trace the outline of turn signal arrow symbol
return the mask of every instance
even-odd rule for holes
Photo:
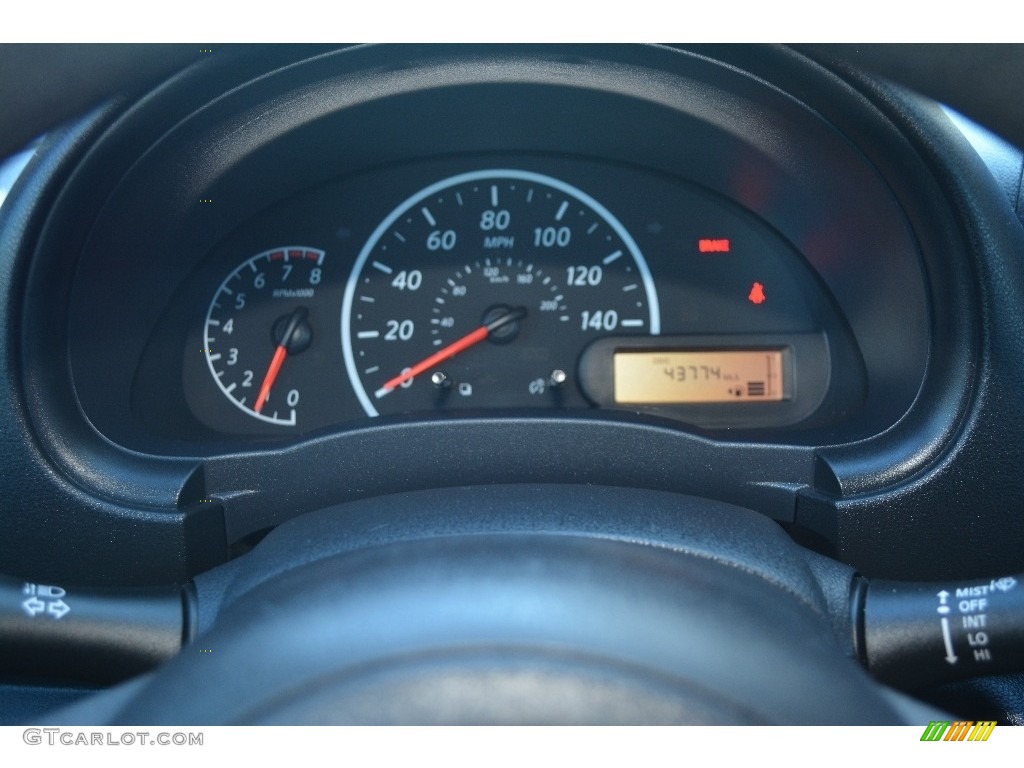
[[[34,616],[43,612],[46,608],[46,604],[38,598],[33,596],[30,599],[23,601],[22,606],[28,614],[30,616]]]
[[[55,619],[59,620],[70,611],[70,607],[62,600],[55,601],[48,606],[47,611]]]

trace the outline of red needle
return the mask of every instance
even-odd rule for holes
[[[260,413],[269,396],[272,387],[287,355],[287,348],[282,344],[277,347],[261,386],[257,400],[253,410],[257,413]]]
[[[290,316],[275,351],[260,389],[254,408],[255,413],[259,414],[268,399],[272,387],[288,354],[288,346],[292,341],[296,331],[305,319],[308,313],[305,307],[299,307]]]
[[[527,315],[524,308],[510,310],[489,323],[479,327],[464,336],[441,349],[388,381],[379,389],[375,393],[375,397],[379,399],[393,391],[403,383],[474,345],[486,339],[492,331],[510,322],[521,319]]]

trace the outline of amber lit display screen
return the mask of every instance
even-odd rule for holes
[[[613,357],[615,402],[621,404],[681,404],[756,401],[779,401],[784,399],[783,350],[673,351],[617,351]]]

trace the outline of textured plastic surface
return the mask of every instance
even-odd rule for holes
[[[902,717],[835,641],[823,598],[800,550],[775,524],[745,509],[668,494],[604,488],[487,487],[397,495],[321,511],[292,521],[273,532],[252,553],[198,580],[200,608],[210,629],[142,685],[96,697],[95,719],[90,721],[87,702],[51,719],[115,724],[256,723],[898,723]],[[235,575],[226,589],[223,571]],[[121,706],[113,718],[108,704]]]
[[[934,332],[930,370],[915,407],[896,428],[877,438],[853,445],[821,449],[819,472],[832,478],[817,485],[831,496],[824,505],[810,496],[799,501],[797,519],[835,541],[838,555],[868,575],[920,579],[986,575],[996,571],[1015,572],[1024,566],[1024,516],[1018,491],[1024,423],[1024,400],[1006,394],[1016,390],[1024,359],[1024,319],[1020,298],[1024,293],[1024,231],[1010,205],[978,157],[937,106],[895,86],[878,84],[846,69],[845,73],[903,130],[913,149],[932,170],[932,182],[916,190],[918,202],[939,194],[957,213],[947,227],[935,222],[918,228],[920,238],[945,237],[949,253],[960,247],[968,249],[949,264],[930,266]]]
[[[942,103],[947,103],[991,128],[1019,146],[1024,146],[1024,110],[1016,100],[1007,97],[1007,87],[1024,81],[1024,47],[1020,44],[998,44],[968,45],[951,43],[889,44],[820,44],[800,46],[810,54],[843,63],[900,83]]]
[[[804,563],[797,548],[778,525],[763,516],[732,505],[675,494],[595,486],[539,485],[501,485],[447,489],[398,494],[322,509],[274,529],[246,559],[229,564],[221,570],[237,573],[228,591],[228,602],[235,600],[264,581],[301,563],[309,563],[341,553],[440,536],[463,536],[504,533],[568,535],[642,543],[648,546],[670,549],[746,570],[792,595],[823,616],[826,612],[825,602],[812,573]],[[207,575],[196,579],[202,601]]]
[[[985,677],[967,681],[946,684],[933,690],[924,691],[918,694],[936,706],[945,708],[965,719],[977,719],[994,720],[1007,725],[1024,726],[1024,672],[1015,674]]]
[[[6,105],[9,114],[18,119],[0,121],[0,158],[16,151],[39,135],[51,130],[55,124],[70,120],[107,99],[116,91],[141,93],[174,71],[194,61],[197,46],[180,44],[158,46],[133,44],[109,45],[57,45],[23,44],[3,46],[0,50],[0,70],[8,74],[0,84],[0,102]]]
[[[44,715],[48,711],[69,706],[75,702],[86,698],[97,690],[93,687],[73,686],[68,684],[50,685],[42,685],[24,678],[18,678],[13,681],[9,678],[0,683],[0,726],[16,725]]]
[[[178,588],[139,590],[88,590],[2,578],[0,582],[0,674],[56,679],[73,679],[105,683],[121,681],[146,671],[174,656],[191,634],[188,618],[189,603]]]
[[[341,434],[311,439],[294,446],[261,452],[258,459],[248,453],[207,460],[204,475],[208,495],[224,500],[227,537],[231,543],[253,531],[277,525],[298,514],[341,502],[397,492],[478,484],[551,483],[605,484],[699,495],[752,507],[783,521],[793,520],[795,489],[812,481],[812,456],[807,449],[742,444],[726,449],[714,440],[680,434],[663,421],[647,420],[628,425],[604,413],[562,420],[541,414],[529,417],[510,412],[502,417],[421,420],[409,423],[399,419],[384,420]]]
[[[1020,219],[1024,224],[1024,202],[1022,184],[1024,180],[1024,151],[1009,144],[983,127],[947,107],[946,114],[980,156]]]

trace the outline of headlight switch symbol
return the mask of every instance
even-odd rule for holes
[[[28,597],[20,605],[30,617],[49,615],[54,620],[62,619],[71,610],[69,605],[63,600],[67,593],[63,588],[57,586],[29,583],[25,583],[21,592]]]

